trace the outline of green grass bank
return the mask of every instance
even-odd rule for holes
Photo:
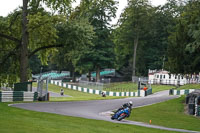
[[[142,122],[149,123],[150,119],[152,122],[152,124],[157,125],[169,127],[174,128],[186,129],[189,130],[200,131],[200,120],[199,116],[198,118],[193,116],[187,115],[185,112],[184,105],[185,107],[185,97],[183,96],[181,97],[176,99],[170,100],[165,102],[152,105],[139,108],[133,109],[132,113],[129,119],[129,120],[138,121]]]
[[[72,96],[70,97],[50,97],[50,101],[76,101],[91,100],[104,100],[113,99],[126,98],[124,97],[110,97],[112,96],[103,97],[99,95],[97,95],[81,92],[66,88],[62,87],[64,90],[64,94],[67,95]],[[60,89],[61,87],[56,85],[48,84],[48,90],[53,92],[60,93]],[[35,87],[37,86],[35,82],[33,85]]]
[[[54,114],[37,112],[33,111],[29,111],[12,107],[7,107],[9,106],[5,103],[0,103],[0,111],[1,109],[0,118],[0,132],[3,133],[123,133],[121,132],[131,133],[176,133],[174,132],[161,130],[142,127],[132,125],[120,124],[97,120],[93,120],[74,117],[65,116]]]

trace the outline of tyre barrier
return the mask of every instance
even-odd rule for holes
[[[38,93],[36,92],[32,92],[16,91],[1,91],[0,94],[0,102],[7,102],[22,101],[36,101],[37,99]]]
[[[141,90],[137,92],[118,92],[104,91],[98,90],[87,88],[77,86],[61,82],[53,80],[51,80],[50,83],[55,85],[59,85],[58,86],[74,90],[87,93],[93,94],[102,95],[102,91],[103,92],[107,95],[105,96],[122,96],[137,97],[144,97],[148,95],[152,94],[152,89],[148,89],[148,94],[147,92],[145,96],[145,91],[143,90]]]
[[[198,116],[200,116],[200,90],[197,90],[189,94],[187,94],[186,99],[186,101],[185,101],[188,106],[188,114]]]

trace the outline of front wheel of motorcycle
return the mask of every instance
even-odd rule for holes
[[[111,118],[113,121],[115,119],[113,115]]]
[[[126,115],[123,115],[117,118],[119,119],[116,120],[120,121],[126,117]]]

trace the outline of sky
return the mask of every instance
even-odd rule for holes
[[[0,16],[7,16],[9,12],[10,13],[11,12],[18,7],[22,5],[22,1],[24,0],[0,0]],[[117,16],[114,20],[113,18],[112,24],[115,24],[117,21],[121,13],[126,6],[127,4],[127,0],[116,0],[119,1],[118,7]],[[160,5],[164,5],[165,4],[167,0],[150,0],[152,4],[152,5],[156,6]],[[76,6],[79,2],[80,4],[80,0],[76,0],[77,2],[73,5]]]

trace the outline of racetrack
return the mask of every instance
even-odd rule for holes
[[[105,100],[84,101],[63,102],[47,102],[33,103],[29,103],[15,104],[10,106],[26,109],[29,110],[33,110],[35,111],[52,113],[70,116],[80,117],[84,118],[102,120],[126,124],[130,124],[142,126],[155,128],[167,130],[185,132],[187,132],[200,133],[191,131],[178,129],[166,128],[164,127],[151,125],[139,122],[135,122],[124,120],[121,122],[111,120],[110,117],[106,116],[103,112],[107,112],[118,108],[123,104],[130,101],[130,100],[133,101],[133,108],[140,107],[138,106],[143,106],[160,102],[179,97],[177,96],[170,96],[168,95],[168,91],[164,91],[145,97],[136,97],[123,99]]]

